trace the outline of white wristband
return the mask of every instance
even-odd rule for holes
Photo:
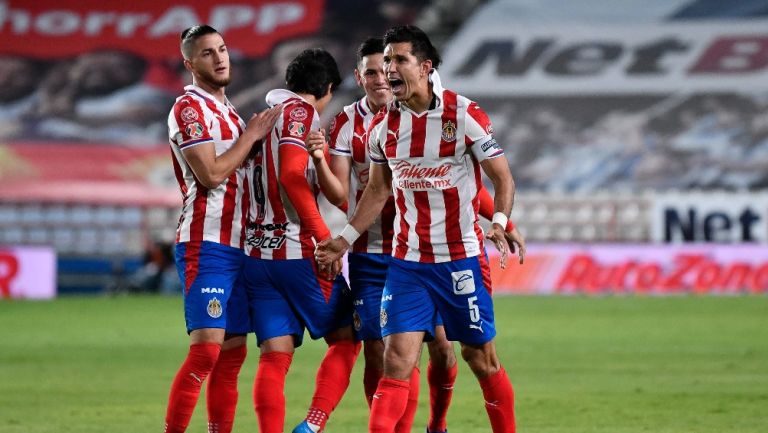
[[[508,222],[508,218],[504,213],[500,212],[495,212],[493,215],[492,219],[492,223],[499,224],[502,228],[502,230],[506,230],[507,222]]]
[[[359,238],[361,234],[351,225],[347,224],[341,232],[339,236],[343,238],[347,241],[350,246]]]

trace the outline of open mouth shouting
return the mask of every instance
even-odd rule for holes
[[[398,78],[391,78],[388,80],[389,84],[392,91],[394,95],[402,94],[405,90],[405,85],[403,80]]]

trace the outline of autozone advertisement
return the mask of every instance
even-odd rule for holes
[[[679,93],[703,91],[751,91],[765,88],[768,75],[768,20],[710,21],[663,23],[637,23],[621,24],[609,23],[538,25],[521,23],[512,25],[502,17],[485,14],[465,25],[444,50],[444,61],[441,72],[446,82],[459,92],[474,96],[539,95],[543,94],[574,95],[582,94]]]
[[[768,249],[758,245],[721,245],[703,244],[674,246],[632,245],[551,245],[538,244],[529,246],[524,265],[520,265],[512,257],[504,270],[500,269],[497,254],[493,248],[489,248],[494,294],[580,294],[595,295],[618,294],[715,294],[768,293]]]
[[[0,298],[48,299],[56,296],[56,256],[53,248],[43,247],[14,247],[10,248],[0,246]]]
[[[100,0],[82,0],[75,2],[41,0],[33,1],[0,1],[0,52],[45,57],[67,56],[105,47],[129,50],[150,58],[178,58],[180,32],[195,24],[208,23],[224,35],[229,45],[236,46],[244,55],[262,55],[268,53],[275,43],[284,39],[314,32],[319,28],[323,16],[324,0],[300,0],[284,1],[254,0],[246,2],[181,2],[162,0],[138,0],[126,2],[104,2]]]

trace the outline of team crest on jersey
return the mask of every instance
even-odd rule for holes
[[[380,311],[380,327],[382,327],[386,326],[388,319],[387,313],[385,309],[383,307]]]
[[[215,297],[209,301],[207,307],[207,312],[210,317],[215,318],[219,318],[223,313],[221,302]]]
[[[304,135],[305,131],[305,127],[303,123],[299,122],[290,122],[288,126],[288,130],[290,134],[290,135],[300,137]]]
[[[186,125],[185,129],[187,136],[188,136],[192,138],[197,138],[201,137],[203,133],[203,129],[202,125],[198,122],[194,122],[187,125]]]
[[[196,110],[192,107],[188,107],[190,106],[184,108],[181,112],[180,116],[183,122],[185,123],[189,123],[198,120],[198,114]]]
[[[360,331],[362,327],[362,322],[358,312],[355,311],[353,314],[353,324],[354,328],[356,331]]]
[[[457,132],[456,128],[456,124],[449,120],[443,124],[442,131],[442,139],[447,142],[451,142],[456,140],[456,136]]]
[[[289,118],[292,120],[301,121],[305,120],[307,118],[308,114],[307,110],[303,107],[297,107],[292,110],[289,114]]]
[[[494,131],[493,128],[492,124],[489,123],[486,128],[486,131],[488,135],[493,134]]]

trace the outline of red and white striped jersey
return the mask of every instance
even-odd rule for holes
[[[177,98],[168,118],[169,137],[173,159],[174,171],[183,196],[183,207],[177,229],[176,242],[192,242],[209,241],[238,248],[243,248],[245,219],[248,210],[246,175],[244,166],[237,168],[227,179],[214,189],[208,189],[196,179],[184,156],[184,150],[200,144],[210,142],[214,144],[216,156],[221,155],[235,143],[245,128],[245,124],[232,105],[228,102],[224,104],[202,89],[193,85],[185,86],[185,94]]]
[[[307,224],[308,215],[301,214],[297,209],[300,204],[315,209],[319,218],[319,211],[315,200],[319,190],[316,171],[310,156],[305,147],[305,141],[310,131],[319,127],[319,116],[312,105],[296,94],[287,90],[279,89],[270,91],[265,98],[270,106],[283,104],[283,112],[278,118],[271,132],[262,142],[261,146],[254,146],[253,157],[249,177],[254,180],[251,189],[251,203],[246,234],[245,253],[253,257],[275,260],[307,258],[313,257],[315,244],[312,233]],[[280,166],[289,162],[280,160],[279,153],[280,146],[296,146],[304,151],[301,157],[307,159],[300,164],[306,164],[305,177],[307,185],[301,185],[302,188],[310,188],[312,192],[311,203],[293,204],[285,190],[299,185],[283,185],[279,182]]]
[[[481,186],[481,173],[479,162],[490,158],[503,157],[503,152],[492,136],[492,128],[489,118],[475,102],[442,87],[437,72],[433,71],[430,76],[435,97],[432,108],[420,114],[416,114],[404,105],[395,101],[375,117],[369,129],[368,138],[370,157],[373,163],[387,164],[391,170],[396,210],[394,225],[395,235],[394,257],[406,260],[426,263],[451,261],[478,255],[482,252],[483,231],[478,222],[478,191]]]
[[[347,106],[333,119],[330,129],[330,153],[334,155],[351,158],[351,175],[348,202],[348,217],[351,218],[367,184],[370,164],[367,146],[364,141],[365,134],[375,114],[368,106],[367,96]],[[382,212],[369,227],[352,245],[351,251],[357,253],[379,253],[392,254],[393,223],[395,214],[394,199],[390,196]]]

